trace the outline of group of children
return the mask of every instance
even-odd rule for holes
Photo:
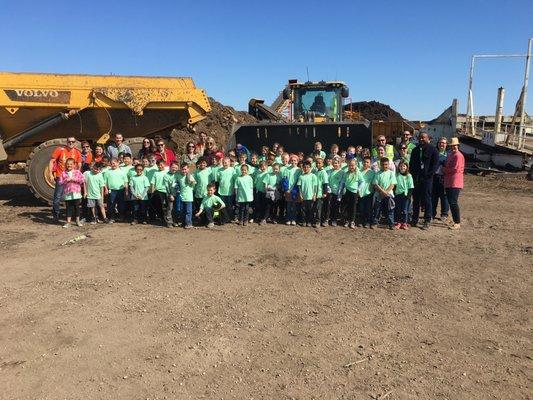
[[[105,222],[112,223],[118,220],[144,224],[157,221],[168,227],[181,226],[186,229],[192,228],[194,222],[212,228],[216,220],[221,224],[233,221],[246,226],[250,222],[311,226],[315,227],[341,224],[354,229],[357,225],[374,229],[382,215],[390,229],[408,229],[410,201],[413,188],[413,180],[410,174],[407,160],[400,160],[396,166],[378,150],[373,158],[369,152],[356,152],[352,146],[345,152],[326,157],[318,141],[312,156],[306,158],[301,154],[290,154],[280,151],[272,153],[268,147],[263,147],[260,154],[251,154],[239,145],[234,156],[226,157],[218,152],[210,166],[203,156],[193,166],[172,161],[169,165],[151,156],[134,160],[130,154],[121,154],[120,158],[104,159],[91,165],[89,170],[82,174],[75,169],[74,159],[66,160],[66,169],[58,182],[64,186],[67,222],[63,227],[69,227],[74,220],[78,225],[82,224],[80,205],[90,223]]]

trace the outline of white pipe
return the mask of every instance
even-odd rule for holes
[[[501,131],[502,121],[503,109],[505,90],[502,86],[498,90],[497,101],[495,117],[495,128],[494,130],[495,134]]]

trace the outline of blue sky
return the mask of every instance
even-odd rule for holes
[[[526,53],[527,38],[533,37],[533,1],[518,0],[410,1],[253,1],[57,1],[45,2],[0,0],[0,28],[2,43],[0,70],[75,73],[189,76],[211,96],[224,103],[245,110],[250,97],[257,97],[272,101],[289,78],[305,79],[308,66],[311,80],[344,80],[349,86],[353,101],[375,100],[388,104],[410,119],[429,119],[438,115],[455,97],[459,99],[460,111],[465,112],[468,71],[471,55],[487,53]],[[505,111],[512,114],[523,80],[524,60],[481,61],[476,70],[475,91],[475,113],[494,113],[497,87],[503,86],[507,89]],[[533,93],[529,95],[528,109],[532,111]]]

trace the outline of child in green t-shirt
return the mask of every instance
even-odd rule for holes
[[[394,210],[395,204],[394,199],[394,188],[397,182],[395,173],[389,170],[389,159],[386,157],[382,157],[380,161],[381,169],[376,175],[373,182],[375,191],[375,200],[373,220],[371,226],[371,230],[378,223],[378,219],[382,211],[386,214],[389,229],[394,229]]]
[[[114,223],[114,218],[116,213],[116,209],[118,209],[119,215],[122,219],[124,217],[125,203],[125,199],[128,195],[127,177],[124,171],[119,168],[119,159],[113,158],[110,163],[110,169],[105,172],[104,177],[108,194],[107,209],[108,223]]]
[[[229,219],[233,220],[235,216],[234,211],[234,197],[235,171],[231,164],[231,159],[227,156],[223,161],[222,168],[219,169],[216,176],[216,181],[218,189],[218,194],[224,202],[226,206]]]
[[[355,158],[352,158],[347,165],[347,170],[344,177],[344,188],[345,192],[343,195],[343,201],[344,206],[345,222],[344,226],[354,229],[355,227],[355,221],[357,209],[359,187],[363,180],[363,177],[357,169],[357,162]]]
[[[265,176],[268,174],[267,169],[267,161],[261,161],[254,177],[254,191],[253,220],[260,221],[259,224],[262,225],[267,222],[264,217],[266,201],[266,192],[264,180]]]
[[[311,226],[316,227],[316,223],[314,217],[314,205],[317,197],[318,183],[317,176],[311,172],[311,162],[306,160],[302,164],[302,173],[299,177],[297,183],[298,186],[300,199],[302,203],[302,210],[304,218],[304,223],[306,227]]]
[[[207,194],[203,198],[201,203],[199,207],[199,211],[194,215],[199,218],[204,212],[207,220],[207,227],[210,228],[214,227],[214,217],[216,212],[218,211],[220,218],[220,225],[223,225],[227,220],[225,205],[221,198],[215,195],[216,187],[215,183],[209,183],[207,186]]]
[[[150,183],[144,172],[144,167],[142,164],[138,164],[134,167],[135,175],[131,176],[129,180],[130,197],[133,206],[132,215],[132,225],[138,223],[146,224],[147,214],[148,193],[150,188]]]
[[[360,221],[364,229],[372,223],[372,209],[374,193],[373,184],[375,173],[371,167],[372,163],[371,157],[367,155],[363,159],[362,170],[360,171],[363,179],[359,186],[358,195],[359,195]]]
[[[317,198],[315,204],[315,209],[316,217],[315,215],[316,224],[320,224],[320,226],[325,227],[327,224],[327,218],[329,207],[328,199],[329,183],[329,176],[324,167],[324,160],[319,157],[315,159],[315,171],[313,172],[317,177],[317,186],[318,184],[317,193]]]
[[[263,182],[265,189],[265,205],[262,223],[268,222],[276,224],[278,215],[281,210],[280,204],[281,198],[281,181],[280,164],[274,163],[272,166],[272,170],[263,177]]]
[[[236,177],[234,186],[235,190],[236,201],[238,205],[239,211],[239,223],[242,223],[243,226],[246,226],[248,222],[249,207],[251,202],[253,201],[253,181],[252,177],[248,173],[248,165],[242,164],[240,167],[241,175]]]
[[[193,227],[192,224],[194,189],[196,182],[194,178],[190,173],[188,164],[181,165],[181,170],[178,176],[177,180],[179,188],[181,203],[182,222],[185,229],[189,229]]]
[[[290,157],[290,165],[283,170],[282,175],[282,184],[284,191],[284,197],[286,205],[286,225],[296,225],[296,219],[298,212],[297,191],[298,189],[296,184],[301,173],[301,169],[298,167],[299,159],[297,155],[293,154]]]
[[[194,212],[197,213],[200,207],[202,200],[207,194],[207,186],[212,180],[212,175],[211,168],[207,166],[207,161],[203,156],[196,162],[196,169],[193,175],[196,184],[194,188]]]
[[[152,193],[151,199],[151,203],[153,207],[154,211],[154,217],[160,220],[162,224],[165,224],[165,219],[164,210],[166,210],[167,192],[167,186],[166,177],[167,173],[166,166],[166,162],[161,159],[156,161],[157,171],[153,172],[152,177],[150,180],[151,188],[150,192]]]
[[[169,228],[178,226],[179,216],[179,212],[181,209],[181,200],[178,182],[180,176],[179,172],[179,163],[176,161],[172,161],[169,166],[169,171],[165,174],[164,179],[167,193],[165,215],[166,226]]]
[[[102,163],[93,163],[90,170],[83,173],[86,183],[87,190],[84,195],[87,201],[87,206],[91,211],[92,219],[91,224],[96,224],[98,221],[97,206],[104,221],[106,221],[106,213],[104,205],[105,181],[102,173],[101,172],[103,166]]]
[[[404,160],[401,160],[398,165],[398,173],[396,176],[397,183],[394,190],[396,207],[395,208],[395,213],[396,221],[395,228],[407,230],[409,226],[408,222],[409,216],[410,201],[414,187],[413,179],[409,171],[408,163]]]
[[[330,171],[328,180],[329,182],[329,186],[331,191],[329,205],[330,203],[329,216],[331,226],[337,226],[338,214],[339,216],[340,203],[342,199],[342,194],[344,177],[345,173],[341,168],[341,158],[335,157],[332,163],[332,168]]]

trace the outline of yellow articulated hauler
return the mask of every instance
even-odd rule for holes
[[[0,73],[0,163],[26,162],[27,181],[32,191],[37,197],[48,201],[52,199],[54,182],[50,182],[47,169],[51,153],[56,146],[65,143],[67,136],[75,136],[78,140],[105,143],[113,133],[123,133],[131,147],[139,148],[142,136],[168,136],[173,128],[192,128],[194,124],[205,118],[211,108],[205,91],[195,87],[192,78],[164,77],[77,75],[25,73]]]

